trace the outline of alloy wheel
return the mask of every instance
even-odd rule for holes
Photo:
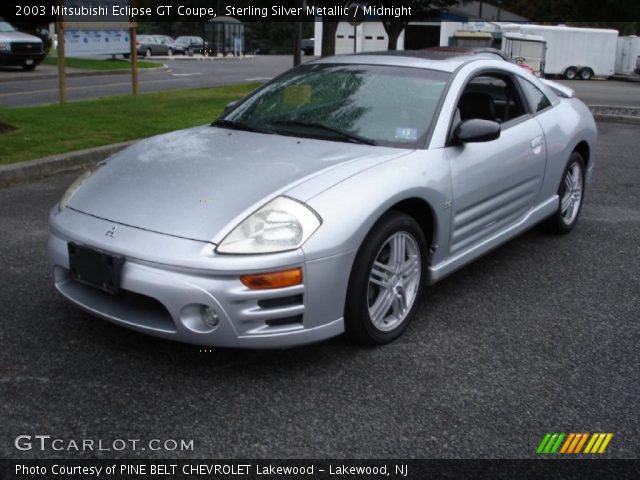
[[[375,259],[370,272],[367,294],[367,302],[370,319],[375,327],[381,331],[389,331],[395,329],[405,320],[413,305],[417,296],[420,284],[422,263],[418,243],[414,237],[407,232],[401,231],[393,234],[385,242],[379,251]]]
[[[567,169],[564,180],[564,190],[561,201],[561,215],[563,220],[566,225],[571,225],[575,220],[578,214],[582,200],[583,184],[583,176],[581,167],[576,161]]]

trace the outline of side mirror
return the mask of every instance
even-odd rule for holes
[[[223,112],[223,116],[227,114],[235,108],[235,106],[240,102],[238,101],[232,101],[226,105]]]
[[[471,119],[461,122],[455,127],[454,134],[454,140],[458,143],[487,142],[499,138],[501,130],[501,125],[498,123],[493,121],[481,119]]]

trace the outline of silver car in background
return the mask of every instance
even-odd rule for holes
[[[435,282],[543,220],[557,234],[571,231],[579,216],[586,183],[592,176],[597,133],[592,114],[571,90],[537,78],[516,65],[475,56],[451,56],[435,52],[396,52],[387,54],[361,54],[319,59],[282,74],[228,109],[214,124],[155,136],[117,153],[75,181],[51,212],[48,249],[57,290],[70,301],[100,317],[143,333],[201,345],[258,348],[286,347],[319,341],[346,332],[351,340],[365,344],[385,344],[399,337],[413,318],[427,284]]]

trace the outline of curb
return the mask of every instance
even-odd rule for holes
[[[66,73],[66,78],[76,77],[99,76],[129,74],[131,73],[130,69],[115,69],[113,70],[83,70]],[[17,81],[48,80],[59,78],[57,72],[55,74],[46,74],[34,76],[29,74],[23,74],[8,78],[0,77],[0,83],[5,83]],[[157,67],[138,69],[138,73],[145,71],[151,71],[155,72],[160,71],[170,71],[169,66],[162,64]]]
[[[0,166],[0,187],[10,186],[14,184],[38,180],[44,178],[55,175],[72,172],[80,169],[85,166],[98,162],[140,140],[134,140],[125,142],[54,155],[38,159],[21,162],[13,164]]]
[[[143,139],[138,139],[130,141],[118,143],[55,155],[38,159],[16,163],[0,167],[0,187],[9,186],[15,184],[38,180],[51,176],[76,171],[83,167],[100,161],[134,143]],[[589,107],[596,120],[601,121],[640,125],[640,116],[637,112],[640,108],[607,106],[596,105]]]
[[[613,80],[620,81],[631,82],[640,83],[640,74],[617,74],[612,76],[609,78]]]
[[[589,108],[593,115],[595,120],[599,121],[614,122],[638,125],[640,124],[640,107],[625,107],[617,106],[595,105],[588,105]]]

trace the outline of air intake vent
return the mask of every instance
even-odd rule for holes
[[[269,309],[270,308],[278,308],[299,305],[303,303],[303,295],[301,294],[290,296],[259,300],[257,305],[261,308]]]
[[[297,315],[289,317],[282,318],[270,319],[265,322],[268,326],[281,326],[286,325],[297,324],[295,323],[301,324],[303,320],[303,315]]]

